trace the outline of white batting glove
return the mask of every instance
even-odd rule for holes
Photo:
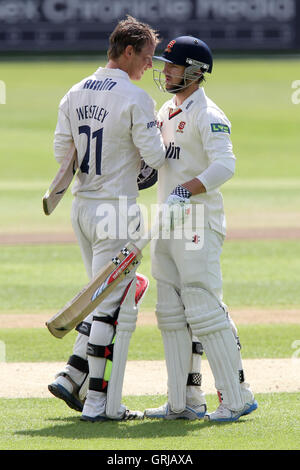
[[[169,221],[166,217],[166,224],[165,228],[167,229],[169,225],[171,231],[177,226],[182,225],[185,219],[190,211],[190,198],[192,193],[188,190],[179,184],[172,192],[168,197],[166,203],[169,207]]]

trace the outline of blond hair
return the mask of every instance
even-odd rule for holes
[[[140,53],[142,49],[146,44],[151,43],[156,46],[160,41],[158,34],[154,29],[147,24],[141,22],[128,14],[125,20],[120,21],[110,36],[110,45],[107,54],[109,59],[118,59],[122,54],[128,45],[132,45],[136,53]]]

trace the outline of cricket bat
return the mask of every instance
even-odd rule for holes
[[[56,207],[70,185],[76,172],[78,166],[77,159],[77,154],[76,149],[73,143],[72,144],[58,171],[49,188],[45,194],[43,198],[43,210],[46,215],[50,215]]]
[[[139,264],[142,258],[142,250],[159,230],[159,224],[156,224],[148,233],[146,237],[139,239],[136,243],[128,242],[124,247],[85,287],[55,315],[45,324],[52,335],[58,338],[62,338],[82,321],[90,313],[97,307],[100,303],[119,283],[132,270]]]

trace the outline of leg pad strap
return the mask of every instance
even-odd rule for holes
[[[105,346],[88,343],[87,346],[87,355],[95,357],[98,357],[106,359],[113,360],[113,356],[114,344],[110,344]]]
[[[188,386],[201,386],[202,380],[202,374],[200,373],[189,373],[187,383]]]
[[[91,323],[84,321],[83,321],[77,325],[75,329],[77,331],[82,334],[89,337],[91,328]]]
[[[90,377],[89,380],[89,390],[97,391],[98,392],[107,393],[108,383],[108,382],[103,379],[99,378],[94,378]]]
[[[99,316],[95,316],[93,317],[93,321],[98,321],[100,322],[109,324],[115,326],[117,325],[117,320],[119,312],[120,309],[118,308],[113,317],[109,316],[105,316],[101,317]]]
[[[192,353],[194,354],[203,355],[203,351],[204,352],[202,344],[199,342],[193,341],[192,344]]]
[[[88,361],[84,359],[79,356],[75,355],[71,355],[68,360],[67,364],[68,364],[73,367],[82,372],[86,373],[90,372],[89,371]]]

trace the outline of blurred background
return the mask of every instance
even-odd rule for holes
[[[0,241],[1,265],[0,278],[1,312],[52,311],[62,306],[87,280],[70,223],[71,195],[69,191],[51,217],[46,217],[42,210],[42,198],[59,167],[53,157],[53,138],[59,102],[71,86],[105,64],[109,36],[119,20],[130,14],[154,27],[163,39],[156,52],[161,52],[169,40],[179,35],[192,34],[207,42],[214,54],[214,71],[205,84],[206,94],[222,108],[232,123],[232,139],[237,161],[235,177],[222,187],[228,226],[228,243],[224,245],[223,262],[225,302],[232,306],[252,306],[290,308],[300,306],[300,269],[298,265],[300,232],[300,160],[299,156],[300,66],[300,1],[290,0],[90,0],[0,0],[0,7],[0,169]],[[158,108],[171,96],[159,91],[152,79],[152,71],[147,71],[137,85],[143,88],[155,99]],[[156,201],[156,186],[140,193],[139,202],[148,206]],[[151,290],[143,306],[153,311],[155,300],[155,284],[151,281]],[[149,254],[140,269],[151,278]]]
[[[108,44],[108,36],[118,21],[128,13],[149,23],[159,31],[164,41],[183,34],[190,34],[203,39],[216,51],[255,51],[282,52],[300,50],[299,2],[295,0],[167,0],[163,1],[157,0],[0,0],[0,50],[7,53],[24,51],[35,52],[79,52],[106,51]]]
[[[0,396],[8,397],[6,385],[12,383],[12,397],[19,396],[29,384],[28,397],[33,397],[31,385],[41,385],[41,396],[45,397],[57,362],[65,362],[71,352],[76,334],[74,330],[60,342],[49,334],[45,322],[75,296],[88,280],[70,222],[71,192],[67,192],[53,214],[45,217],[42,207],[42,199],[59,167],[53,156],[53,141],[59,102],[73,84],[92,74],[99,66],[105,66],[109,35],[117,24],[127,13],[149,24],[159,32],[162,40],[156,51],[161,52],[170,39],[187,34],[197,36],[208,43],[214,55],[214,68],[204,85],[206,94],[225,112],[232,124],[232,139],[236,162],[236,174],[222,188],[227,219],[227,238],[224,244],[222,258],[224,300],[239,330],[243,359],[247,360],[246,375],[255,391],[261,392],[257,417],[227,428],[201,427],[146,425],[142,428],[109,426],[78,429],[77,418],[56,399],[1,400],[0,448],[124,448],[174,449],[223,448],[297,448],[296,424],[300,385],[294,359],[300,356],[300,62],[300,0],[0,0],[0,347],[0,371],[2,375]],[[140,308],[137,327],[130,344],[129,361],[163,361],[164,355],[160,332],[155,321],[156,286],[151,274],[149,245],[138,269],[150,279],[150,287]],[[158,91],[149,69],[138,84],[153,97],[158,108],[172,96]],[[156,186],[140,192],[138,202],[148,208],[156,201]],[[128,403],[131,409],[158,406],[159,394]],[[265,389],[258,388],[260,375],[265,383]],[[49,374],[49,378],[41,380],[41,369]],[[48,362],[38,369],[33,367],[36,362]],[[135,374],[134,383],[145,381]],[[16,369],[4,368],[17,362]],[[249,367],[252,359],[261,361]]]

